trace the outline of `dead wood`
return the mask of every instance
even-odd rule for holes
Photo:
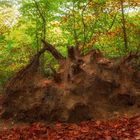
[[[130,52],[127,56],[123,57],[120,61],[120,64],[124,64],[130,62],[134,59],[138,59],[140,57],[140,53],[138,51],[136,52]]]
[[[60,52],[57,51],[54,46],[50,44],[44,40],[42,40],[43,43],[47,51],[49,51],[53,56],[56,60],[61,60],[65,59]]]

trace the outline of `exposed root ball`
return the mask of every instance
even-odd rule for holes
[[[97,118],[107,118],[113,114],[117,106],[117,111],[119,111],[123,108],[128,107],[131,111],[131,107],[136,108],[137,111],[140,106],[140,86],[139,82],[140,80],[139,71],[131,67],[131,60],[134,59],[137,54],[132,55],[132,54],[119,60],[115,61],[111,59],[104,58],[101,52],[94,50],[84,56],[80,56],[73,47],[69,48],[69,54],[67,59],[63,58],[63,56],[54,48],[49,44],[45,42],[45,48],[41,50],[39,54],[35,55],[33,61],[15,75],[8,83],[5,89],[5,92],[3,106],[4,109],[3,118],[11,117],[11,116],[18,120],[27,121],[45,120],[50,121],[58,121],[77,122]],[[46,49],[59,61],[60,67],[58,71],[54,71],[54,76],[52,80],[48,80],[40,76],[37,70],[39,63],[39,57]]]

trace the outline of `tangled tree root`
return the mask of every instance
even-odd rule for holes
[[[7,84],[5,91],[3,106],[4,110],[5,110],[2,116],[4,118],[9,117],[13,117],[19,120],[28,121],[44,120],[51,121],[60,121],[75,122],[79,121],[92,119],[97,118],[102,118],[110,116],[114,111],[118,111],[123,108],[128,107],[131,111],[131,107],[135,107],[137,111],[140,106],[140,87],[139,83],[140,79],[140,71],[132,66],[132,60],[139,58],[139,53],[133,53],[120,59],[116,60],[104,58],[101,52],[97,50],[93,50],[86,55],[82,55],[73,47],[69,47],[68,52],[68,58],[64,58],[54,47],[43,40],[44,48],[34,56],[33,60],[24,68],[17,73]],[[38,72],[39,62],[39,56],[47,50],[59,61],[60,67],[58,71],[54,71],[54,76],[52,80],[48,80],[40,76]]]

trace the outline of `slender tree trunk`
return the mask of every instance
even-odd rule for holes
[[[123,6],[124,2],[123,0],[120,0],[121,5],[122,19],[122,23],[123,35],[124,41],[124,45],[126,52],[128,49],[128,43],[127,39],[126,26],[125,16],[124,11],[124,4]]]
[[[78,49],[79,46],[78,37],[77,33],[75,27],[76,29],[75,25],[76,27],[76,23],[75,10],[75,4],[74,6],[75,2],[73,0],[73,20],[74,18],[73,23],[74,29],[73,30],[73,34],[76,48]]]
[[[45,74],[45,54],[42,54],[41,62],[42,62],[41,66],[41,70],[42,74]],[[42,26],[43,30],[42,32],[43,38],[42,36],[43,40],[46,40],[46,20],[43,20],[42,18],[43,24],[43,28]]]
[[[35,0],[34,1],[34,3],[38,12],[39,15],[42,21],[42,35],[41,35],[44,41],[46,38],[46,19],[45,15],[39,6],[38,2]],[[43,53],[41,61],[41,73],[44,74],[45,73],[44,69],[45,65],[45,58],[43,57],[45,57]]]
[[[37,18],[36,20],[36,51],[39,52],[39,41],[37,28]]]
[[[83,50],[84,50],[86,43],[87,38],[86,37],[86,24],[84,20],[84,13],[87,7],[91,2],[90,0],[85,6],[84,4],[81,15],[82,17],[83,31],[83,40],[84,38],[83,46]]]

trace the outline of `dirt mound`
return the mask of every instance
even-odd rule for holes
[[[54,48],[45,42],[44,47],[33,59],[27,66],[16,74],[8,83],[5,89],[4,101],[3,104],[4,112],[2,116],[4,118],[11,116],[19,120],[30,121],[42,120],[53,121],[60,121],[75,122],[85,120],[101,118],[107,118],[114,115],[113,114],[115,111],[123,113],[126,108],[128,109],[124,113],[129,113],[134,112],[134,110],[139,112],[140,102],[140,87],[139,82],[140,78],[139,74],[139,70],[134,67],[132,61],[140,56],[138,53],[132,53],[120,59],[113,61],[115,60],[105,58],[100,51],[94,50],[89,53],[85,55],[80,55],[77,50],[72,47],[68,48],[68,58],[63,58],[61,54],[57,52]],[[52,80],[47,80],[39,75],[38,71],[39,63],[39,57],[45,50],[49,50],[52,54],[58,61],[60,65],[60,67],[58,71],[53,70],[54,76],[53,74]],[[134,109],[131,111],[129,110]]]

